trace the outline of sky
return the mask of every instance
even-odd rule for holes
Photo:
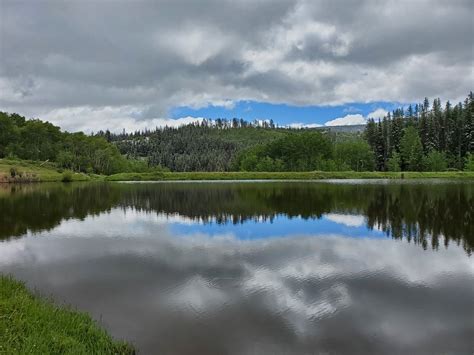
[[[394,108],[421,101],[426,97],[459,102],[474,88],[474,2],[470,0],[376,0],[198,0],[110,1],[0,0],[0,110],[48,120],[68,131],[109,129],[114,131],[143,129],[166,125],[175,126],[206,118],[273,119],[277,124],[295,127],[312,127],[320,125],[362,124],[370,117],[379,118]]]

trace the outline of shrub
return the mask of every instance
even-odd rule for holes
[[[445,171],[447,168],[447,162],[445,154],[437,151],[433,149],[424,159],[424,165],[426,170],[429,171]]]
[[[401,161],[400,154],[396,152],[395,151],[392,155],[392,157],[388,159],[387,166],[389,171],[396,172],[400,172],[401,170]]]
[[[470,152],[467,156],[465,168],[465,171],[474,171],[474,154],[470,154]]]
[[[10,170],[10,175],[12,178],[16,178],[15,177],[20,175],[20,174],[19,170],[15,167],[11,167]]]
[[[64,182],[71,182],[72,180],[72,172],[70,171],[64,171],[62,175],[62,177],[61,181]]]

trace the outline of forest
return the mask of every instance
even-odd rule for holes
[[[141,171],[148,169],[148,164],[144,161],[129,159],[121,155],[116,145],[110,143],[102,137],[93,135],[87,135],[81,132],[75,133],[62,132],[60,128],[50,123],[35,119],[28,120],[24,117],[17,114],[10,114],[0,111],[0,158],[19,159],[46,162],[54,162],[58,167],[78,172],[101,174],[111,174],[126,171]]]
[[[54,162],[58,167],[75,171],[108,175],[120,172],[143,172],[153,170],[188,171],[345,171],[421,171],[474,170],[474,97],[472,91],[463,102],[453,105],[448,101],[443,106],[440,99],[435,99],[432,103],[426,98],[423,103],[396,109],[381,120],[369,120],[364,132],[331,131],[323,128],[297,129],[276,126],[272,121],[261,121],[249,122],[242,119],[227,119],[205,120],[177,128],[162,127],[151,130],[114,134],[108,130],[90,134],[64,132],[50,123],[35,119],[29,120],[17,114],[0,113],[0,158],[19,159]]]

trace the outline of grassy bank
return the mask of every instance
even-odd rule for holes
[[[34,295],[27,290],[23,283],[16,281],[9,277],[0,275],[0,353],[13,354],[133,354],[134,350],[131,346],[123,342],[115,341],[87,315],[67,308],[59,307],[48,301]]]
[[[32,161],[0,159],[0,182],[33,182],[37,181],[46,182],[50,182],[67,180],[72,181],[88,181],[96,177],[80,173],[73,173],[59,169],[53,164],[48,162],[42,163]],[[12,177],[12,168],[14,172]]]
[[[43,182],[68,181],[95,181],[99,180],[112,181],[150,181],[203,180],[305,180],[328,179],[396,179],[403,178],[407,179],[430,178],[463,178],[474,179],[474,172],[451,171],[447,172],[358,172],[351,171],[341,172],[328,172],[324,171],[304,172],[165,172],[129,173],[120,173],[108,176],[90,175],[79,173],[74,173],[58,169],[54,164],[48,163],[41,164],[37,162],[12,160],[0,159],[0,182],[24,182],[39,181]],[[11,179],[11,168],[16,169],[17,175],[21,174],[24,178]]]
[[[112,175],[105,178],[106,181],[151,181],[184,180],[284,180],[300,180],[333,179],[398,179],[402,178],[409,179],[432,178],[461,178],[474,179],[474,172],[461,172],[455,171],[451,172],[405,172],[401,173],[397,172],[355,172],[351,171],[343,172],[321,172],[316,172],[171,172],[149,173],[124,173]]]

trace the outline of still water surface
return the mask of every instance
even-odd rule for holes
[[[18,186],[0,186],[0,272],[10,273],[41,293],[90,313],[115,337],[129,340],[144,354],[472,354],[474,334],[474,266],[471,254],[474,246],[474,182],[430,181],[258,182],[142,183],[124,184],[45,184]]]

